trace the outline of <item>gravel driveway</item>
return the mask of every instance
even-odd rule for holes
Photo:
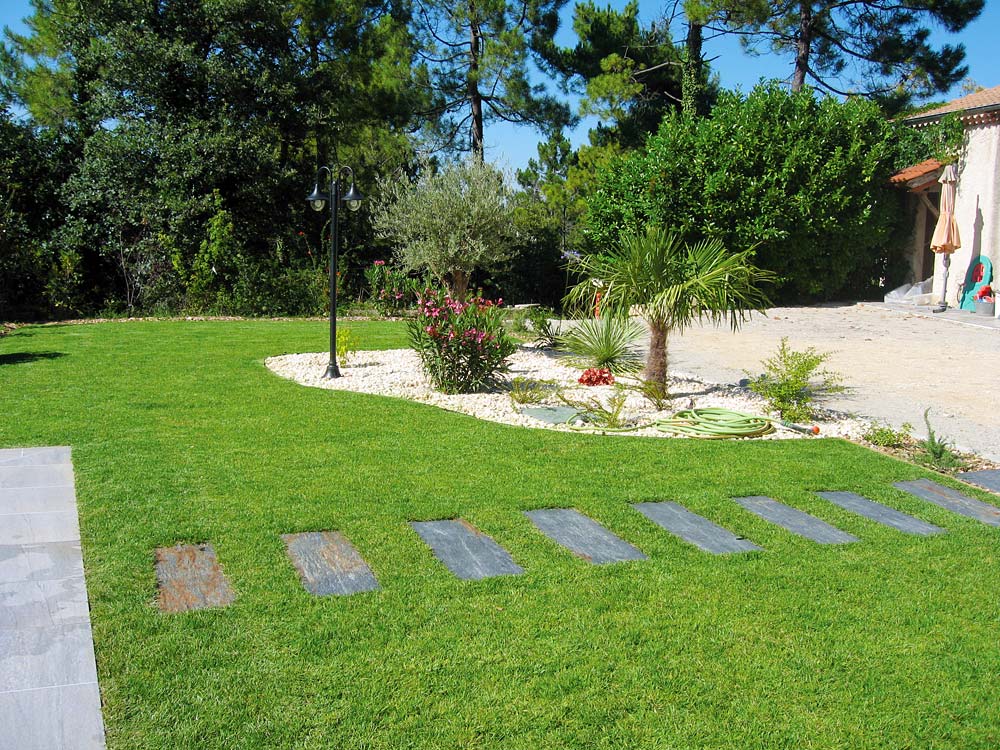
[[[992,328],[962,324],[978,322],[970,313],[950,312],[943,318],[869,303],[837,306],[774,308],[766,316],[756,316],[735,334],[727,327],[696,326],[670,338],[670,369],[712,382],[735,383],[746,376],[743,369],[759,374],[761,360],[772,355],[785,335],[794,350],[812,346],[821,351],[833,351],[827,367],[842,374],[851,391],[828,402],[830,407],[887,421],[897,428],[906,421],[914,425],[914,435],[926,436],[922,413],[929,406],[931,423],[937,433],[961,448],[993,460],[1000,460],[1000,326],[991,321]]]

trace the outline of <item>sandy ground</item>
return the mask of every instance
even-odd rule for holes
[[[670,338],[671,370],[689,373],[709,382],[735,383],[746,376],[744,369],[759,374],[761,361],[774,353],[782,337],[787,336],[794,350],[810,346],[832,353],[828,368],[842,374],[850,391],[826,402],[833,408],[887,421],[897,428],[906,421],[914,425],[914,435],[926,436],[922,413],[929,406],[931,423],[936,432],[960,448],[1000,461],[1000,330],[962,324],[957,318],[945,319],[864,303],[854,305],[771,309],[767,317],[756,316],[735,334],[727,327],[697,326]]]

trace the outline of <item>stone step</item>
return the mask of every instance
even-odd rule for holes
[[[498,576],[523,574],[523,570],[504,549],[491,538],[461,518],[452,520],[418,521],[410,522],[410,526],[431,549],[435,556],[458,578],[466,580],[477,580]]]
[[[162,612],[172,613],[226,606],[234,601],[235,594],[229,581],[218,562],[214,548],[211,544],[201,544],[159,548],[155,551],[155,567],[158,584],[158,605]]]
[[[894,486],[911,494],[935,504],[957,514],[974,519],[991,526],[1000,527],[1000,508],[967,496],[960,492],[927,479],[919,479],[911,481],[897,482]]]
[[[793,533],[821,544],[840,544],[860,541],[855,537],[805,512],[780,503],[766,496],[749,496],[751,497],[734,498],[736,502],[752,513]]]
[[[282,535],[288,555],[299,574],[302,584],[306,590],[317,596],[346,595],[377,590],[379,585],[373,573],[356,549],[344,535],[336,531],[326,531]]]
[[[671,502],[636,503],[632,506],[654,523],[675,535],[707,552],[714,554],[726,554],[761,550],[762,548],[676,503]]]
[[[648,559],[644,553],[614,534],[597,522],[573,509],[540,509],[524,513],[541,532],[582,559],[594,564],[604,564],[627,561]]]
[[[904,533],[916,535],[930,535],[944,533],[944,529],[904,513],[851,492],[834,491],[830,492],[817,492],[816,494],[844,509],[900,531]]]
[[[997,494],[1000,494],[1000,470],[981,470],[979,471],[963,472],[956,475],[957,478]]]

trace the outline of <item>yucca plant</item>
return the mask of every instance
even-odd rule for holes
[[[640,370],[642,366],[642,352],[638,342],[644,333],[644,327],[633,319],[616,316],[586,319],[576,324],[573,328],[557,337],[557,346],[570,354],[573,364],[586,368],[608,369],[614,374],[630,374]]]
[[[715,322],[728,319],[734,330],[753,312],[765,309],[770,303],[761,286],[776,279],[772,272],[758,268],[751,263],[752,251],[730,253],[718,240],[706,240],[693,244],[685,244],[677,234],[659,227],[649,227],[644,234],[626,236],[620,247],[605,253],[583,256],[574,267],[585,279],[569,291],[567,303],[592,310],[599,292],[602,316],[626,317],[636,310],[650,326],[650,345],[643,380],[665,384],[667,377],[667,336],[705,317]]]

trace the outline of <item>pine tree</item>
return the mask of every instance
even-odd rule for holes
[[[570,120],[568,108],[547,92],[544,85],[530,83],[529,62],[537,57],[537,50],[551,39],[558,27],[558,12],[567,0],[526,0],[517,3],[501,0],[416,0],[413,16],[413,29],[420,43],[420,77],[423,87],[434,100],[434,106],[426,112],[428,125],[441,148],[455,150],[471,149],[476,158],[483,159],[485,126],[491,120],[533,125],[545,130],[557,128]]]

